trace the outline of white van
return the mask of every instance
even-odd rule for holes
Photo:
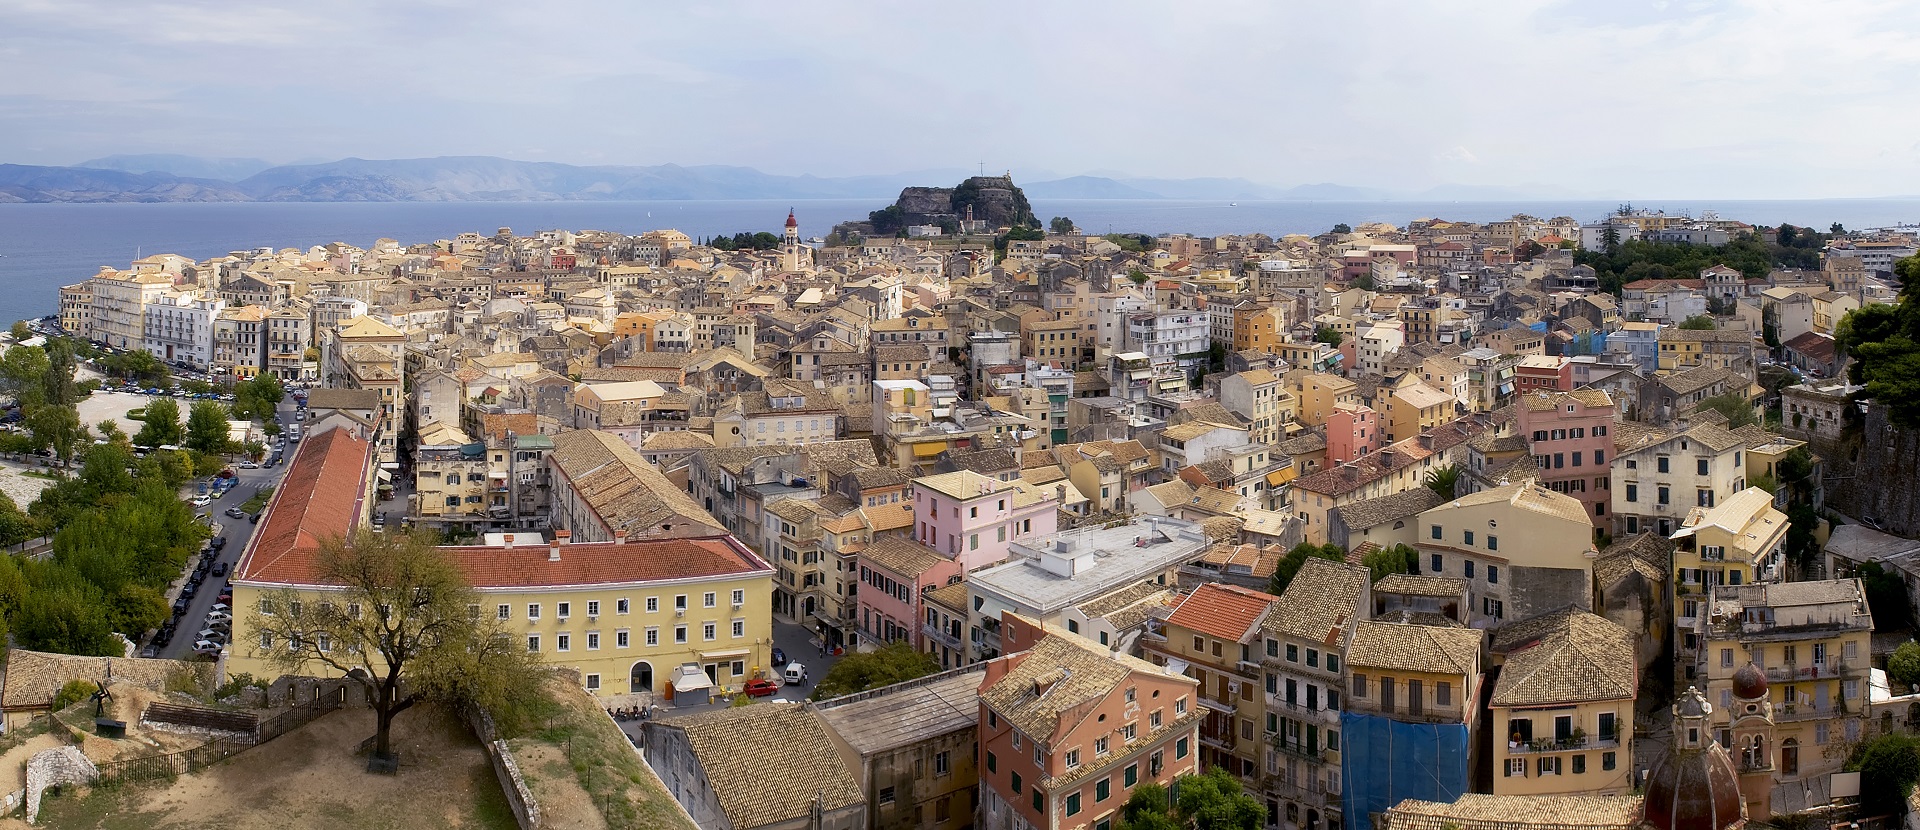
[[[804,686],[808,678],[806,667],[802,663],[796,661],[787,663],[784,673],[784,682],[788,685]]]

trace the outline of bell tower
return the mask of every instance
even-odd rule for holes
[[[782,243],[782,270],[789,273],[799,272],[805,267],[811,265],[811,250],[804,247],[800,240],[796,216],[791,208],[784,227]]]
[[[1748,815],[1770,814],[1770,800],[1776,772],[1791,776],[1799,774],[1798,746],[1777,746],[1773,707],[1769,699],[1769,685],[1765,672],[1751,660],[1731,677],[1730,734],[1732,745],[1726,748],[1732,753]]]

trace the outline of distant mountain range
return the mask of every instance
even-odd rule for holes
[[[0,202],[113,202],[602,201],[763,199],[894,198],[902,188],[956,180],[969,174],[964,170],[923,170],[887,175],[832,177],[775,175],[740,166],[584,166],[478,156],[383,160],[349,159],[275,166],[259,159],[152,154],[107,156],[67,167],[0,164]],[[1532,187],[1527,196],[1507,188],[1444,186],[1422,193],[1402,193],[1333,184],[1314,184],[1280,188],[1237,178],[1173,179],[1085,175],[1019,183],[1034,199],[1119,199],[1371,201],[1395,199],[1469,200],[1553,198]]]

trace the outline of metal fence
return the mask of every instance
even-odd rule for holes
[[[343,685],[327,693],[323,693],[315,699],[295,706],[287,711],[259,723],[255,730],[255,745],[264,743],[307,724],[327,713],[343,707],[347,691]]]
[[[333,692],[294,707],[287,711],[258,723],[250,736],[217,739],[203,745],[171,753],[98,764],[101,780],[115,779],[133,781],[161,779],[202,770],[290,732],[342,706],[345,698],[345,688],[336,688]]]

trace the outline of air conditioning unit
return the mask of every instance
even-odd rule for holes
[[[597,623],[597,616],[587,616],[587,623],[592,624]]]
[[[684,617],[686,613],[686,609],[682,608],[675,608],[675,617]]]

